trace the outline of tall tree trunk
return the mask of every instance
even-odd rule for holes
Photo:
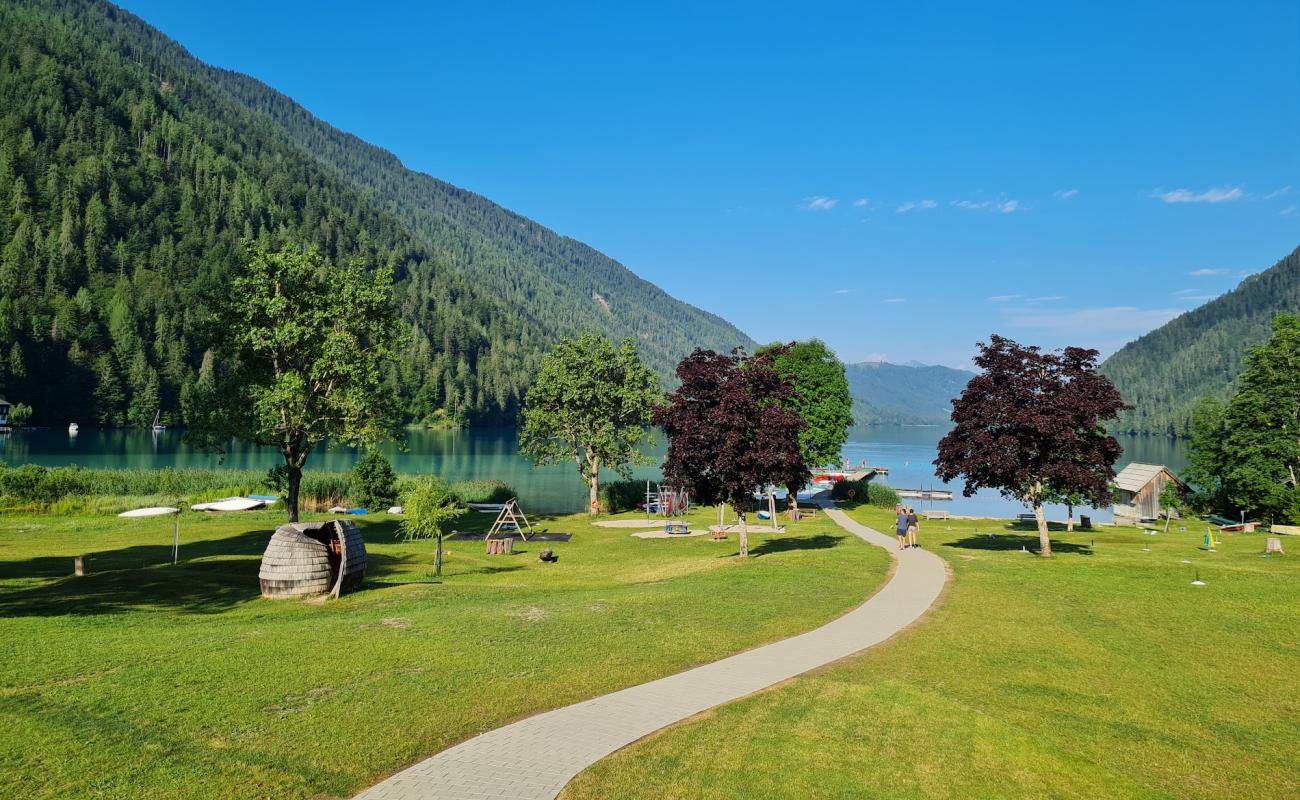
[[[788,493],[788,507],[791,513],[791,520],[794,521],[798,519],[798,510],[797,487],[792,484],[786,486]],[[773,526],[777,525],[774,519]]]
[[[1074,525],[1073,504],[1067,504],[1068,515],[1067,532],[1074,532]]]
[[[299,499],[302,474],[301,466],[286,458],[287,476],[287,489],[286,506],[288,514],[288,522],[299,522]]]
[[[739,556],[742,558],[748,558],[748,542],[746,516],[743,507],[733,504],[738,516],[739,536]]]
[[[443,545],[443,533],[439,531],[436,537],[435,569],[434,576],[440,578],[442,571]]]
[[[597,515],[601,512],[599,496],[599,473],[600,463],[598,458],[592,458],[590,462],[591,466],[589,481],[589,513]]]
[[[1035,499],[1033,503],[1033,507],[1036,518],[1039,531],[1040,541],[1040,555],[1045,558],[1051,557],[1051,545],[1047,522],[1042,504],[1041,499]]]

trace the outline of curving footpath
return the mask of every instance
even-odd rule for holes
[[[488,799],[547,800],[554,798],[575,775],[600,759],[666,726],[853,654],[884,641],[920,617],[936,601],[948,580],[945,562],[923,548],[898,551],[896,539],[859,524],[839,510],[823,505],[829,517],[844,529],[870,544],[888,549],[898,562],[888,582],[864,604],[817,629],[680,673],[523,719],[460,743],[390,777],[358,795],[355,800],[484,800]]]

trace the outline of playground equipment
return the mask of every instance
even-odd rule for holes
[[[677,489],[659,484],[654,484],[652,490],[652,483],[647,480],[644,507],[648,523],[652,515],[662,517],[681,517],[688,513],[690,508],[690,501],[689,492],[684,489]]]
[[[509,534],[518,533],[520,537],[526,541],[533,530],[531,524],[518,505],[517,498],[512,498],[503,505],[485,539],[492,539],[499,534],[505,533]]]
[[[1219,541],[1211,528],[1207,528],[1204,539],[1203,548],[1211,552],[1217,552],[1217,547]]]

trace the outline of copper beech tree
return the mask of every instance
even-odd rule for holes
[[[1078,496],[1091,505],[1102,506],[1110,504],[1110,482],[1115,475],[1113,465],[1123,451],[1102,424],[1127,408],[1111,381],[1096,371],[1098,351],[1074,347],[1057,352],[1043,352],[1039,347],[1027,347],[995,334],[987,344],[979,343],[980,353],[973,361],[981,370],[954,403],[951,417],[956,426],[940,441],[935,466],[942,481],[964,478],[967,498],[982,488],[993,488],[1032,507],[1037,521],[1042,557],[1051,557],[1051,544],[1043,507],[1044,500],[1065,495]]]
[[[662,468],[668,483],[688,489],[696,501],[705,504],[730,503],[739,517],[740,557],[748,557],[748,542],[745,513],[755,493],[769,485],[804,485],[810,475],[798,438],[806,423],[789,406],[796,389],[775,369],[774,360],[786,352],[786,347],[775,347],[751,358],[738,350],[727,356],[710,350],[697,350],[681,362],[675,370],[681,386],[667,396],[667,404],[656,411],[654,421],[668,437],[668,452]]]

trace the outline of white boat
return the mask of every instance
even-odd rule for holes
[[[68,433],[71,435],[76,435],[79,431],[79,427],[77,423],[74,422],[69,424],[68,429]]]
[[[230,497],[215,501],[191,505],[191,510],[195,511],[216,512],[235,512],[255,510],[263,508],[267,505],[266,501],[252,499],[244,497]]]
[[[149,507],[126,511],[118,514],[119,517],[126,518],[148,517],[179,513],[179,509],[174,507]]]

